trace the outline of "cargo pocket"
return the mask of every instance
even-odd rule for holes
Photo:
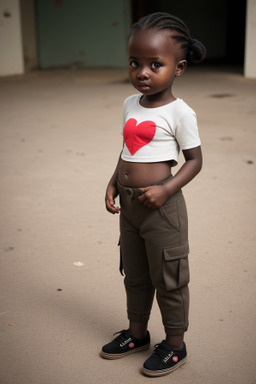
[[[184,244],[172,247],[166,248],[163,251],[163,276],[166,288],[168,291],[177,289],[182,287],[188,284],[190,279],[189,268],[188,256],[189,250],[189,246],[188,242],[184,243]]]

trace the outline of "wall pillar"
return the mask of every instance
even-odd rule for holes
[[[0,76],[20,74],[24,73],[23,53],[22,44],[21,22],[19,0],[0,0]]]
[[[252,78],[256,78],[256,0],[247,0],[246,24],[246,30],[245,53],[245,58],[244,73],[245,77]]]

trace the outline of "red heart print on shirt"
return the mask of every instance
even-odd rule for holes
[[[141,148],[151,142],[154,137],[156,130],[156,124],[152,121],[144,121],[138,124],[136,119],[130,118],[126,123],[123,130],[123,135],[125,143],[132,156]]]

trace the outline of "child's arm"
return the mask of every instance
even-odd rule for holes
[[[140,190],[143,194],[138,198],[141,203],[148,207],[152,209],[157,209],[161,207],[168,198],[191,181],[201,170],[203,161],[202,157],[201,146],[183,151],[185,162],[176,175],[163,185],[155,186],[151,186],[144,188],[140,188]]]
[[[111,213],[113,214],[121,212],[119,207],[115,207],[115,199],[118,195],[117,184],[118,171],[120,162],[121,155],[120,154],[119,159],[116,168],[107,186],[105,198],[106,209]]]

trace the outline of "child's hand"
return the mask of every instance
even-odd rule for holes
[[[142,194],[142,195],[138,197],[138,200],[145,206],[154,210],[160,208],[168,198],[169,196],[163,185],[158,185],[160,186],[150,186],[145,188],[141,188],[139,189]]]
[[[117,188],[113,186],[108,186],[107,188],[105,200],[106,207],[107,211],[113,214],[119,213],[120,212],[120,208],[119,207],[115,207],[115,198],[118,195]]]

